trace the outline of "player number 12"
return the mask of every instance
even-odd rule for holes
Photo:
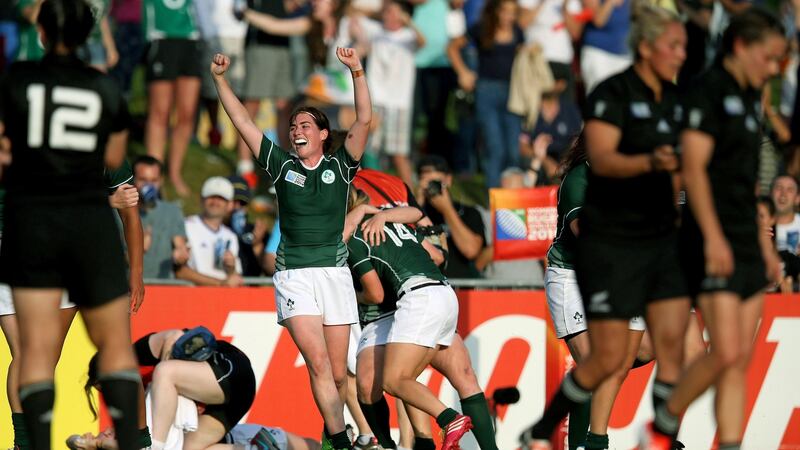
[[[54,105],[50,123],[48,143],[49,148],[87,152],[91,152],[95,150],[97,142],[97,134],[87,131],[76,131],[75,128],[87,130],[95,127],[100,120],[102,108],[102,102],[99,94],[90,90],[59,86],[52,88],[51,101]],[[27,99],[29,103],[28,132],[28,147],[33,148],[43,147],[44,139],[46,104],[46,87],[41,84],[30,84],[27,89]]]

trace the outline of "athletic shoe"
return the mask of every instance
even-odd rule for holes
[[[522,450],[553,450],[549,440],[545,439],[541,439],[533,437],[533,427],[532,427],[525,430],[519,437],[520,446]]]
[[[458,414],[455,419],[448,424],[442,431],[443,435],[441,450],[459,450],[459,441],[469,430],[473,428],[471,417],[460,414]]]
[[[383,450],[376,437],[375,436],[361,435],[353,442],[354,450]]]
[[[262,427],[259,431],[253,438],[249,443],[259,450],[279,450],[279,446],[270,433],[267,429]]]
[[[685,445],[681,442],[677,440],[676,439],[673,443],[672,450],[681,450],[685,449]]]
[[[652,422],[651,422],[645,427],[644,434],[644,444],[641,448],[644,450],[673,450],[673,438],[665,434],[656,431]]]

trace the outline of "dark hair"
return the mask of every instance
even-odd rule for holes
[[[137,166],[141,165],[152,166],[157,166],[159,169],[159,173],[163,175],[163,163],[157,159],[151,156],[147,155],[143,155],[136,158],[133,163],[132,168],[133,173],[135,174]]]
[[[582,132],[575,137],[571,147],[569,149],[565,154],[562,160],[560,169],[562,176],[575,167],[587,161],[587,153],[584,133]]]
[[[757,199],[757,204],[762,204],[766,206],[769,212],[770,216],[774,216],[776,212],[776,207],[774,202],[771,197],[767,196],[759,196]]]
[[[746,46],[761,41],[769,34],[776,34],[780,36],[785,36],[786,32],[784,27],[779,19],[770,12],[759,7],[751,7],[745,11],[732,17],[728,26],[723,33],[721,46],[722,46],[721,56],[733,55],[734,45],[737,40],[741,40]]]
[[[406,0],[389,0],[389,3],[398,5],[402,11],[411,16],[413,15],[414,7],[414,6],[410,1]]]
[[[85,43],[95,24],[95,19],[91,6],[84,0],[45,0],[41,5],[36,22],[43,28],[46,39],[47,51],[50,52],[59,43],[63,44],[68,50],[73,51]]]
[[[333,138],[328,118],[322,111],[314,107],[308,106],[302,106],[294,110],[288,122],[291,124],[299,114],[308,114],[312,116],[316,125],[322,130],[328,130],[328,137],[323,142],[323,152],[326,154],[331,151]]]
[[[777,175],[772,182],[770,187],[771,191],[774,187],[778,179],[783,178],[787,178],[793,181],[795,185],[796,188],[800,188],[800,180],[799,180],[793,176],[787,173]]]
[[[495,36],[499,23],[498,13],[502,4],[506,2],[512,2],[516,4],[516,0],[489,0],[484,7],[479,22],[479,47],[485,50],[489,50],[493,48],[495,44]]]
[[[322,22],[313,17],[313,11],[310,18],[311,22],[311,26],[306,38],[306,42],[308,49],[310,59],[313,65],[319,65],[324,66],[327,64],[328,50],[328,46],[325,41],[324,27]],[[348,6],[349,0],[332,0],[338,3],[334,10],[334,14],[337,31],[340,21],[345,14]]]
[[[437,171],[442,172],[446,174],[452,174],[451,170],[447,160],[440,156],[431,154],[425,156],[418,161],[417,167],[417,171],[418,175],[422,173],[424,168],[431,168]]]
[[[94,402],[94,398],[92,394],[92,389],[99,387],[98,370],[98,353],[95,353],[90,360],[88,367],[87,380],[84,386],[84,390],[90,410],[93,416],[94,420],[98,420],[98,409]]]

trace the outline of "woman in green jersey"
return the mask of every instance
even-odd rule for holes
[[[343,404],[346,392],[346,364],[350,325],[358,321],[355,295],[347,263],[347,248],[342,239],[349,190],[365,148],[372,116],[372,110],[368,87],[360,59],[354,49],[337,48],[337,58],[351,71],[354,87],[354,99],[357,117],[342,146],[332,150],[328,118],[316,108],[301,107],[292,114],[289,133],[292,153],[287,152],[265,137],[231,89],[224,75],[230,64],[230,58],[218,53],[211,64],[211,71],[224,109],[260,165],[273,181],[281,210],[281,240],[276,257],[275,290],[279,323],[286,327],[304,358],[309,372],[312,392],[325,424],[326,435],[335,449],[353,448],[345,431]]]

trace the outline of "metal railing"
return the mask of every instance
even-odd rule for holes
[[[542,283],[534,283],[523,280],[501,280],[479,279],[449,279],[448,281],[453,287],[463,289],[485,289],[489,290],[510,289],[529,289],[539,290],[543,289]],[[195,286],[186,280],[171,279],[144,279],[146,285],[188,286]],[[273,286],[272,277],[244,277],[244,284],[247,286]]]

